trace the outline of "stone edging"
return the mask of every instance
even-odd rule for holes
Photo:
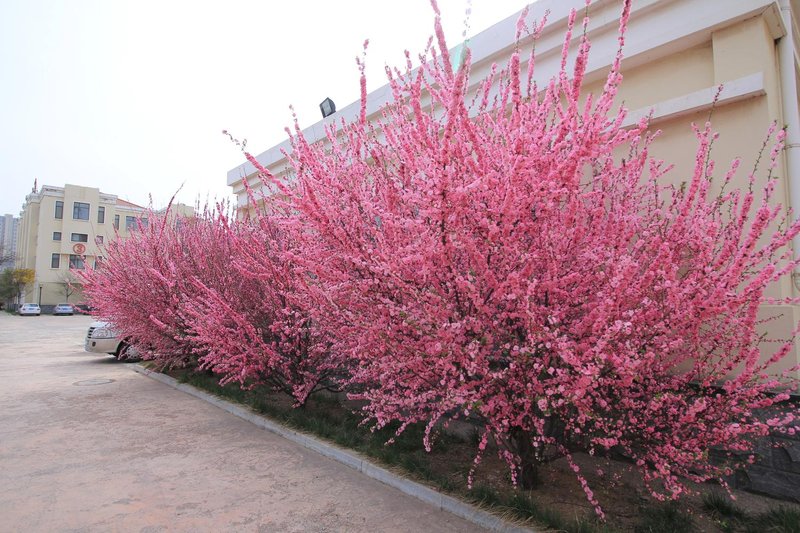
[[[402,477],[362,457],[354,452],[346,451],[309,435],[290,429],[257,414],[246,407],[225,400],[187,384],[180,383],[172,377],[149,370],[139,364],[127,365],[137,372],[209,403],[255,425],[341,463],[406,494],[489,530],[510,533],[530,533],[535,530],[515,525],[492,514],[418,483]]]

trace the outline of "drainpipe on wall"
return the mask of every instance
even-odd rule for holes
[[[785,150],[789,189],[789,195],[790,205],[794,213],[795,221],[800,215],[800,129],[797,90],[795,67],[795,60],[794,25],[790,0],[780,0],[780,10],[786,34],[780,38],[778,45],[779,62],[781,74],[781,100],[784,121],[786,128]],[[800,236],[796,236],[793,242],[794,259],[800,258]],[[795,288],[800,291],[800,272],[796,271],[793,275]]]

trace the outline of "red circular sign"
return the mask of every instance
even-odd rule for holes
[[[85,245],[81,243],[78,243],[73,246],[73,251],[77,254],[82,254],[84,253],[86,249]]]

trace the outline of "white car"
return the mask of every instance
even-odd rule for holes
[[[41,312],[40,306],[38,304],[30,303],[24,303],[18,310],[18,314],[21,316],[40,316]]]
[[[66,303],[59,303],[54,307],[53,314],[55,316],[61,315],[65,315],[72,316],[74,313],[74,308],[72,304]]]
[[[84,348],[86,352],[99,353],[105,353],[113,355],[121,361],[126,360],[131,361],[140,360],[139,355],[135,348],[117,336],[117,334],[109,323],[104,321],[95,321],[90,324],[86,335]]]

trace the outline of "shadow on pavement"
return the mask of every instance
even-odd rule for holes
[[[82,361],[78,364],[93,365],[123,365],[128,363],[126,362],[122,362],[111,356],[106,357],[93,358]]]

